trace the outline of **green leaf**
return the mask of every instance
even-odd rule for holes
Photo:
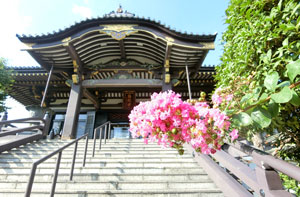
[[[271,100],[270,101],[268,105],[268,111],[271,115],[272,117],[276,117],[278,115],[279,111],[279,104],[274,102],[275,101]]]
[[[262,87],[258,87],[254,89],[252,98],[256,101],[256,99],[257,101],[259,97],[262,90]]]
[[[244,95],[241,100],[240,102],[241,104],[247,101],[249,101],[250,98],[251,100],[252,96],[251,95],[253,94],[249,94],[249,93],[245,95]]]
[[[292,92],[289,87],[285,86],[280,92],[272,94],[271,97],[272,100],[277,103],[285,103],[289,102],[292,98],[293,95]]]
[[[290,102],[292,103],[290,104],[293,104],[295,106],[300,106],[300,99],[296,92],[293,90],[291,90],[293,95],[292,94],[292,98]]]
[[[289,40],[288,42],[288,38],[287,38],[283,41],[282,45],[284,46],[288,46]]]
[[[260,101],[264,101],[268,96],[268,94],[264,93],[263,93],[259,99],[259,103]]]
[[[270,48],[267,53],[267,56],[268,60],[271,60],[272,56],[272,50]]]
[[[291,81],[292,82],[293,82],[295,78],[299,73],[300,75],[300,59],[299,59],[296,61],[292,62],[287,65],[288,75],[288,76]]]
[[[278,82],[279,78],[279,74],[275,71],[276,72],[273,72],[267,75],[264,81],[264,86],[269,90],[273,92],[275,92],[276,86]]]
[[[244,112],[242,112],[233,116],[234,121],[239,125],[237,126],[250,126],[248,125],[252,124],[252,120],[250,116],[246,113]]]
[[[290,82],[288,81],[284,81],[282,82],[275,87],[277,88],[281,88],[286,86],[290,86]]]
[[[271,121],[271,117],[270,113],[266,110],[260,107],[256,107],[251,114],[251,117],[253,121],[259,125],[259,127],[264,128],[268,127],[270,125]]]

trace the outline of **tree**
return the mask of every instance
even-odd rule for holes
[[[226,12],[228,28],[223,35],[224,52],[221,58],[222,64],[216,68],[217,72],[216,76],[217,86],[222,88],[223,93],[228,92],[234,92],[234,100],[230,107],[229,113],[233,114],[236,122],[244,136],[250,138],[257,133],[266,132],[271,134],[275,131],[278,131],[278,136],[273,143],[278,149],[277,152],[279,156],[293,160],[300,161],[300,117],[299,113],[300,100],[299,96],[300,92],[299,86],[300,62],[299,58],[300,52],[300,7],[299,0],[231,0]]]
[[[0,59],[0,112],[2,112],[6,110],[7,108],[4,103],[8,95],[8,91],[13,82],[12,76],[11,73],[12,71],[6,67],[6,63],[5,59],[1,58]]]
[[[216,68],[217,72],[216,76],[217,86],[221,91],[222,95],[234,92],[234,101],[228,106],[223,106],[227,113],[231,114],[235,123],[239,128],[241,134],[250,139],[254,136],[258,136],[262,133],[276,134],[276,138],[272,141],[273,146],[277,147],[275,154],[283,159],[299,163],[300,159],[300,90],[299,86],[300,82],[300,34],[299,30],[300,26],[300,0],[231,0],[229,6],[226,11],[226,23],[228,27],[226,31],[223,35],[224,52],[221,58],[222,64]],[[285,176],[281,176],[285,181],[285,188],[291,188],[300,195],[300,188],[295,180],[290,180]]]

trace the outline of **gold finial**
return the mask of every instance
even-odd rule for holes
[[[123,10],[121,4],[119,4],[119,8],[115,11],[118,13],[123,13]]]

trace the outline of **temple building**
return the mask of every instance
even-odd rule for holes
[[[141,101],[149,100],[152,93],[161,91],[172,90],[182,95],[183,100],[189,98],[188,82],[190,86],[192,98],[198,98],[201,91],[211,92],[214,84],[213,77],[215,67],[203,66],[203,62],[209,50],[213,50],[216,34],[210,35],[198,35],[179,32],[169,28],[157,21],[137,17],[133,14],[125,11],[121,8],[99,18],[87,19],[68,28],[44,35],[33,36],[29,35],[17,35],[18,39],[27,46],[25,50],[39,63],[41,67],[14,67],[14,77],[15,81],[9,95],[26,106],[39,106],[52,111],[52,131],[61,132],[64,139],[75,138],[87,133],[92,137],[94,128],[107,121],[117,124],[112,137],[130,137],[127,128],[129,111]]]

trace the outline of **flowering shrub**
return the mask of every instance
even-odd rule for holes
[[[142,102],[132,110],[129,116],[130,124],[130,131],[133,137],[143,137],[146,144],[149,140],[152,142],[157,141],[160,146],[176,148],[179,152],[179,154],[183,154],[183,143],[190,143],[197,152],[207,154],[214,153],[222,147],[226,135],[231,135],[231,140],[235,140],[238,136],[238,132],[234,129],[229,133],[230,124],[228,116],[218,108],[212,108],[204,100],[205,95],[202,94],[202,98],[198,103],[194,100],[189,102],[182,101],[181,96],[171,91],[166,92],[154,93],[151,97],[151,101]],[[222,98],[218,97],[217,102],[222,102]],[[226,98],[227,102],[230,99]]]

